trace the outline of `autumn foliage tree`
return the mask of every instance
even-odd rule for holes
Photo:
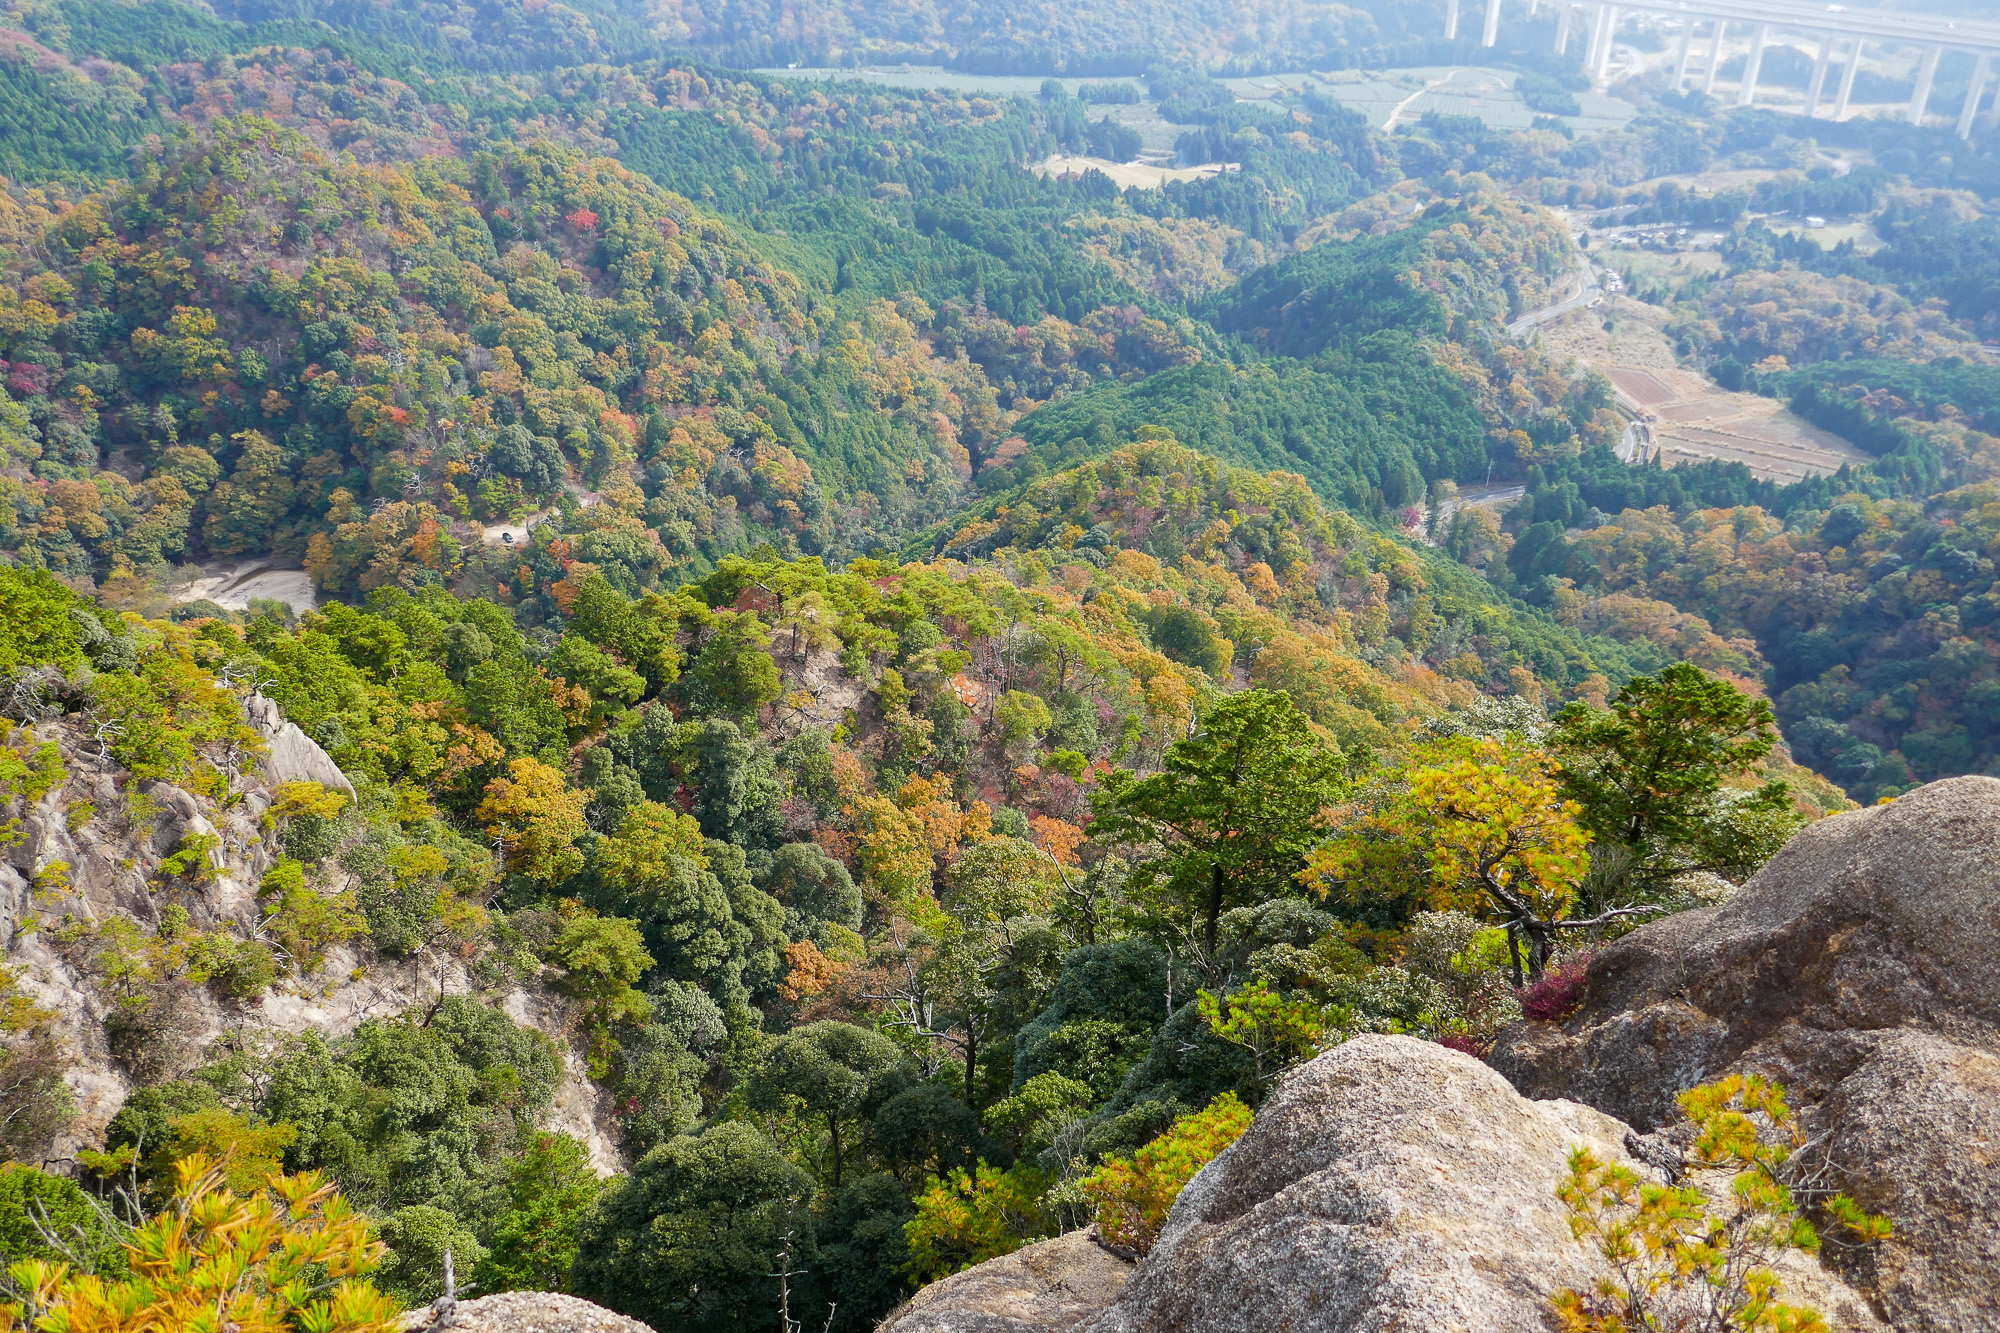
[[[134,1230],[126,1245],[130,1276],[117,1280],[72,1272],[64,1262],[27,1259],[9,1271],[20,1298],[0,1305],[0,1330],[61,1330],[65,1333],[147,1333],[169,1329],[197,1333],[385,1333],[397,1325],[398,1308],[367,1278],[384,1253],[368,1220],[316,1173],[269,1176],[267,1188],[243,1194],[228,1187],[224,1164],[198,1152],[178,1162],[170,1205]]]
[[[1082,1181],[1082,1190],[1097,1206],[1097,1225],[1107,1242],[1144,1254],[1153,1248],[1177,1197],[1196,1173],[1249,1128],[1254,1112],[1231,1093],[1223,1093],[1202,1111],[1179,1117],[1169,1129],[1128,1157],[1111,1157]]]
[[[1680,1179],[1665,1184],[1649,1182],[1623,1163],[1602,1161],[1585,1146],[1572,1149],[1568,1173],[1557,1189],[1578,1240],[1594,1247],[1613,1273],[1587,1292],[1564,1289],[1551,1302],[1564,1333],[1634,1333],[1654,1329],[1709,1333],[1824,1333],[1828,1326],[1817,1311],[1780,1302],[1781,1281],[1768,1265],[1787,1250],[1819,1251],[1822,1237],[1799,1212],[1786,1165],[1807,1139],[1779,1086],[1756,1076],[1734,1075],[1681,1093],[1678,1100],[1696,1134]],[[1875,1243],[1894,1233],[1889,1219],[1867,1213],[1847,1195],[1826,1198],[1824,1211],[1858,1244]]]
[[[1049,1184],[1044,1174],[1024,1161],[1005,1171],[984,1169],[974,1172],[959,1167],[933,1179],[916,1201],[916,1215],[903,1228],[909,1253],[906,1271],[916,1282],[927,1283],[987,1260],[1014,1252],[1034,1237],[1049,1234],[1043,1200]]]
[[[1557,930],[1586,924],[1565,919],[1577,886],[1589,865],[1589,834],[1581,823],[1582,808],[1563,794],[1548,757],[1489,739],[1436,746],[1378,785],[1367,811],[1314,851],[1299,879],[1323,893],[1338,892],[1352,901],[1400,896],[1411,881],[1421,884],[1426,907],[1472,911],[1506,926],[1513,951],[1516,985],[1523,981],[1522,943],[1527,944],[1526,979],[1538,978],[1552,957]]]
[[[503,848],[509,868],[534,880],[549,882],[566,878],[582,868],[585,856],[574,844],[588,829],[585,812],[591,793],[570,788],[561,772],[528,755],[511,761],[507,776],[490,781],[476,815],[488,834]]]

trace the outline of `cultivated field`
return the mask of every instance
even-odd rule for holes
[[[1680,368],[1662,329],[1664,312],[1627,298],[1613,298],[1541,331],[1539,335],[1548,353],[1570,357],[1604,372],[1617,392],[1622,406],[1644,424],[1651,443],[1642,445],[1645,456],[1670,465],[1706,458],[1744,463],[1759,477],[1788,483],[1868,461],[1867,455],[1843,439],[1816,428],[1789,412],[1780,402],[1753,394],[1726,392],[1704,376]],[[1615,327],[1609,332],[1602,327],[1607,316]]]
[[[1475,117],[1496,129],[1527,129],[1538,116],[1513,89],[1515,73],[1477,66],[1404,68],[1370,72],[1346,71],[1318,74],[1279,74],[1224,80],[1241,101],[1275,100],[1313,88],[1360,112],[1379,128],[1416,120],[1427,112]],[[1636,112],[1631,103],[1601,94],[1581,91],[1575,95],[1582,115],[1561,117],[1575,133],[1588,134],[1622,127]]]
[[[1053,155],[1033,168],[1038,174],[1049,176],[1079,175],[1093,169],[1102,172],[1121,188],[1135,186],[1148,189],[1162,188],[1168,181],[1189,181],[1218,173],[1214,166],[1179,169],[1138,162],[1121,164],[1098,158],[1061,155]]]

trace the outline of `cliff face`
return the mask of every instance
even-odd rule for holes
[[[275,702],[253,694],[244,715],[263,737],[264,750],[219,802],[164,782],[139,781],[102,755],[88,720],[74,715],[41,722],[15,741],[58,746],[65,777],[34,802],[18,796],[0,815],[18,821],[17,840],[0,851],[0,935],[20,994],[55,1016],[46,1025],[62,1056],[64,1082],[75,1099],[74,1121],[49,1149],[53,1160],[100,1143],[105,1126],[135,1086],[184,1073],[219,1037],[255,1043],[313,1031],[336,1040],[370,1019],[386,1018],[445,995],[477,993],[518,1023],[550,1036],[563,1062],[563,1076],[545,1125],[585,1142],[597,1169],[608,1174],[623,1168],[605,1093],[590,1080],[572,1034],[568,1002],[538,982],[483,987],[456,950],[387,957],[364,935],[332,944],[303,973],[276,947],[279,976],[260,996],[233,999],[223,987],[194,983],[171,987],[164,1018],[141,1032],[121,1031],[117,985],[93,950],[108,923],[130,922],[142,931],[216,932],[244,942],[276,943],[258,884],[281,854],[267,816],[287,782],[313,782],[351,797],[355,788],[321,747],[282,717]],[[332,898],[352,887],[348,874],[330,857],[314,873],[312,890]],[[207,868],[185,866],[190,848]]]
[[[1592,958],[1582,1007],[1562,1024],[1522,1023],[1504,1034],[1491,1060],[1528,1097],[1571,1097],[1646,1129],[1671,1120],[1677,1091],[1730,1073],[1759,1074],[1779,1080],[1805,1118],[1818,1188],[1841,1191],[1896,1222],[1896,1234],[1870,1258],[1868,1272],[1895,1327],[1932,1333],[2000,1328],[2000,1009],[2000,780],[1972,775],[1933,783],[1885,805],[1830,818],[1806,829],[1723,906],[1682,913],[1637,930]]]

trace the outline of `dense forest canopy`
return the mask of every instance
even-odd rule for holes
[[[0,74],[0,873],[24,906],[0,988],[0,1251],[54,1258],[30,1206],[76,1218],[74,1266],[114,1278],[201,1161],[201,1197],[258,1197],[272,1173],[319,1172],[363,1220],[322,1213],[361,1327],[442,1292],[447,1251],[465,1291],[572,1290],[668,1330],[778,1330],[778,1264],[795,1319],[865,1330],[919,1284],[1085,1221],[1145,1247],[1186,1178],[1244,1127],[1285,1068],[1357,1033],[1406,1033],[1481,1055],[1510,1022],[1567,1013],[1588,950],[1647,919],[1722,901],[1809,820],[1943,776],[2000,769],[2000,370],[1993,364],[2000,153],[1938,127],[1724,107],[1649,70],[1597,94],[1541,10],[1489,49],[1441,40],[1442,4],[851,5],[830,0],[401,4],[11,0]],[[1630,462],[1656,420],[1601,368],[1636,344],[1655,371],[1842,440],[1849,465],[1786,483],[1734,461]],[[1628,293],[1525,332],[1590,263]],[[1447,65],[1497,83],[1397,118]],[[268,751],[329,760],[311,781],[269,779]],[[1664,258],[1627,235],[1713,234]],[[1657,55],[1662,31],[1628,15],[1619,39]],[[1797,224],[1835,214],[1838,244]]]
[[[639,4],[626,0],[578,0],[575,4],[451,3],[435,0],[393,7],[336,0],[229,0],[207,8],[160,0],[131,5],[83,0],[79,3],[16,6],[23,27],[59,51],[100,53],[129,64],[212,55],[266,44],[334,39],[387,65],[495,71],[556,69],[591,63],[622,64],[664,51],[690,51],[746,69],[765,65],[852,66],[861,63],[918,61],[989,73],[1136,74],[1161,61],[1180,67],[1382,57],[1394,50],[1421,52],[1438,29],[1442,6],[1379,3],[1350,7],[1310,0],[1288,3],[1201,0],[1194,4],[1015,6],[1000,3],[859,5],[840,0],[716,0]]]

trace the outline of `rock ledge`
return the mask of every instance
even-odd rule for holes
[[[1089,1231],[1078,1231],[1037,1243],[927,1285],[879,1327],[878,1333],[1043,1333],[1050,1329],[1067,1329],[1104,1308],[1124,1288],[1134,1264],[1099,1245]]]
[[[433,1310],[420,1310],[404,1318],[403,1333],[623,1333],[654,1333],[648,1325],[570,1295],[539,1292],[509,1292],[458,1303],[447,1322],[441,1322]]]

